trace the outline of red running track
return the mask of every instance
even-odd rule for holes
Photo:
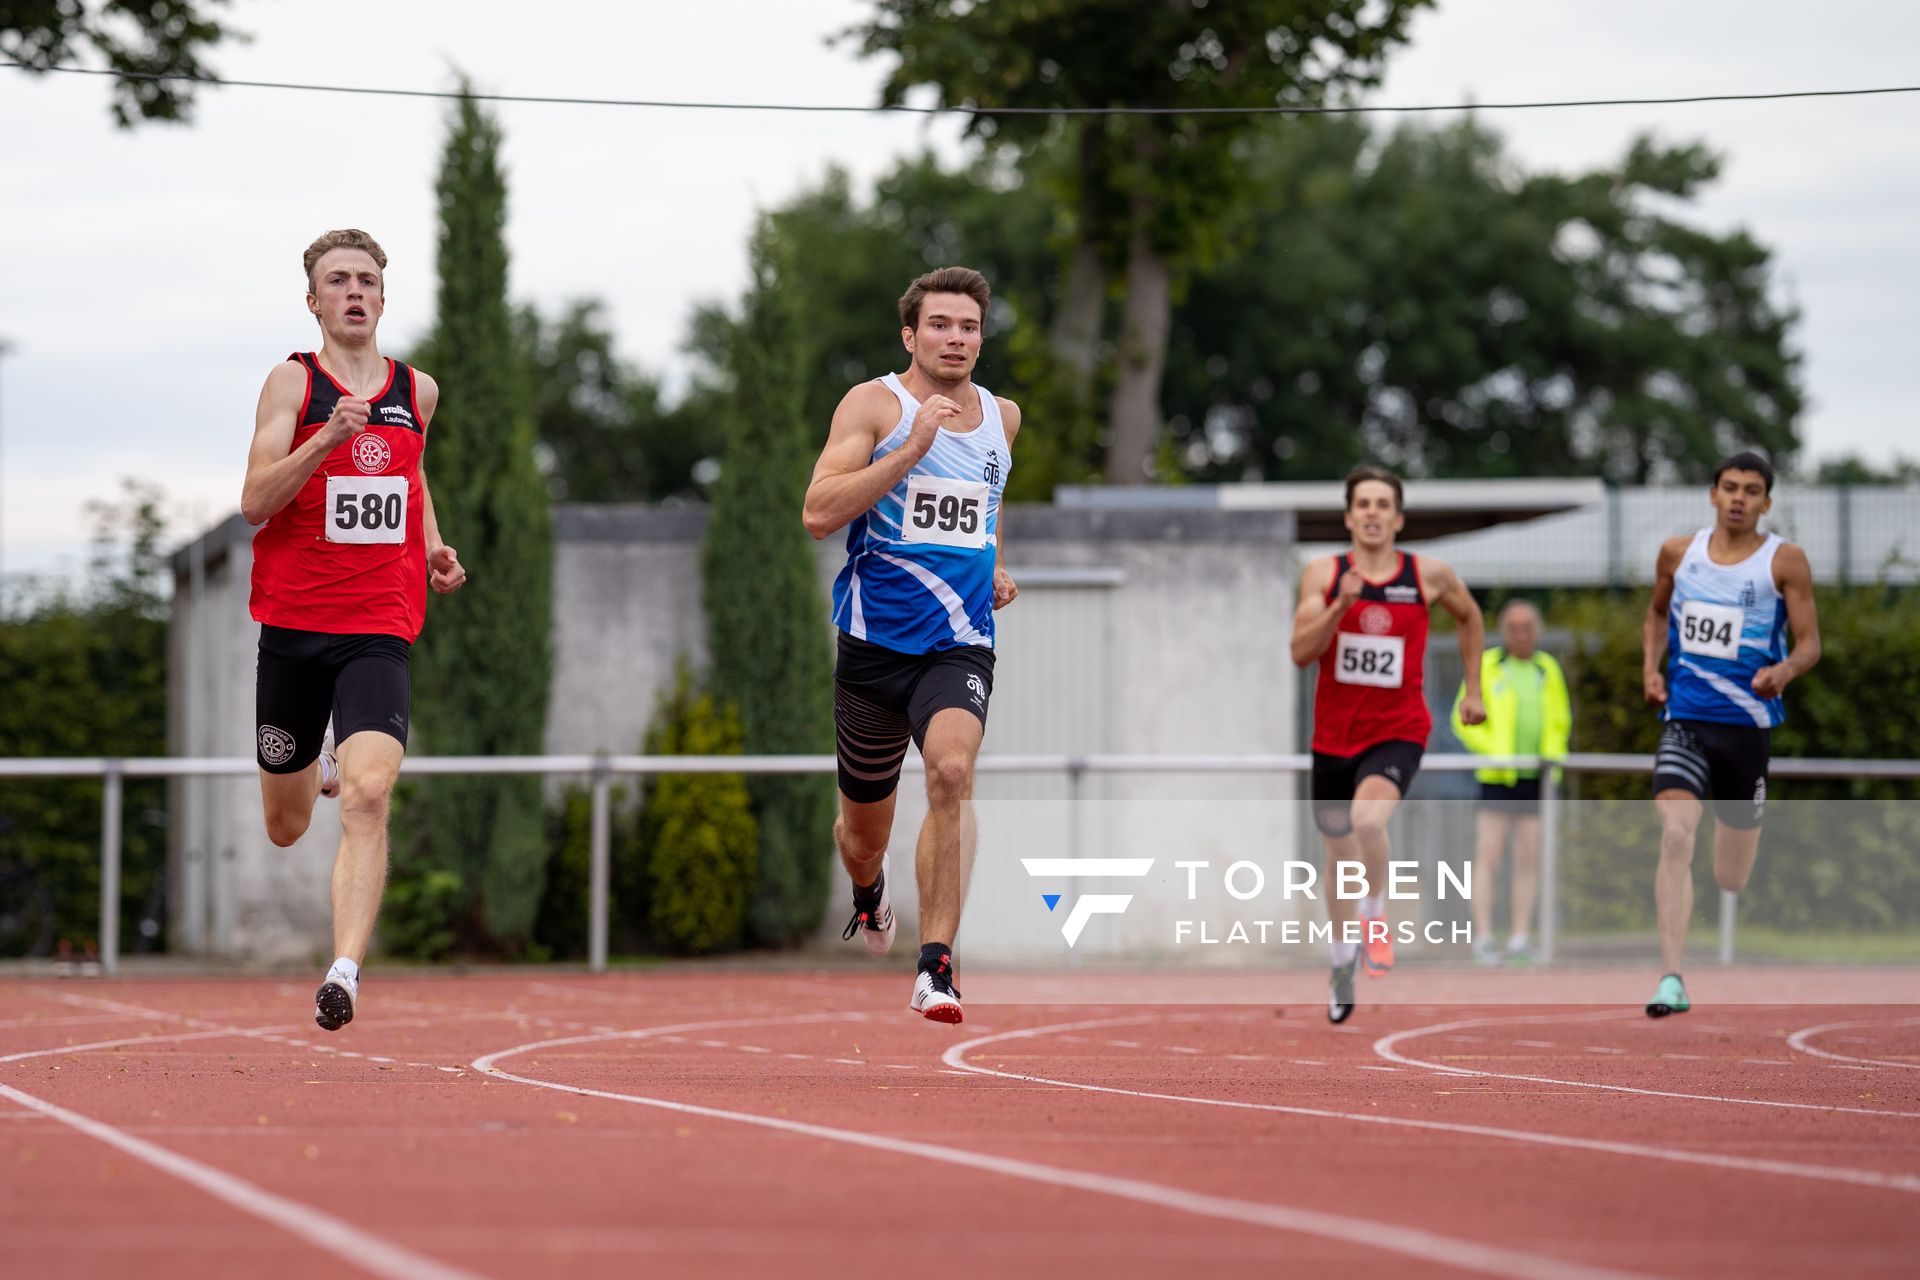
[[[1370,1007],[1336,1030],[1312,1007],[979,1006],[955,1029],[908,1016],[900,977],[706,971],[538,978],[522,974],[370,981],[358,1022],[335,1036],[312,1027],[309,986],[283,981],[0,982],[0,1275],[189,1277],[787,1275],[836,1277],[866,1269],[1067,1276],[1350,1274],[1385,1266],[1410,1274],[1536,1276],[1917,1273],[1920,1263],[1920,1009],[1725,1004],[1654,1023],[1630,1007]]]

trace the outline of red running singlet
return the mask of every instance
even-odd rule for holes
[[[255,533],[250,612],[257,622],[289,629],[336,634],[385,634],[414,642],[424,621],[427,576],[420,467],[425,433],[417,407],[414,370],[389,358],[388,384],[372,399],[367,430],[350,437],[326,457],[293,498]],[[305,368],[309,385],[289,450],[298,448],[327,422],[338,400],[351,395],[320,365],[314,352],[290,355]]]
[[[1429,628],[1429,612],[1414,554],[1401,553],[1394,575],[1380,584],[1365,580],[1359,598],[1341,619],[1331,644],[1320,659],[1315,693],[1312,751],[1351,758],[1384,741],[1403,740],[1426,746],[1432,721],[1423,693],[1424,657]],[[1333,577],[1325,598],[1330,605],[1338,593],[1339,581],[1352,566],[1350,554],[1336,556]]]

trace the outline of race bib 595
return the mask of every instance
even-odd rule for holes
[[[989,487],[986,483],[915,474],[908,477],[907,498],[902,524],[902,541],[932,543],[970,549],[980,549],[987,543],[986,510]]]

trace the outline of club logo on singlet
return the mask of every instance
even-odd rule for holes
[[[1384,635],[1392,630],[1392,616],[1390,610],[1378,605],[1368,605],[1360,612],[1359,623],[1362,630],[1369,634]]]
[[[991,451],[988,456],[983,468],[983,478],[989,485],[998,486],[1001,481],[1001,470],[996,451]]]
[[[258,731],[259,754],[262,760],[271,765],[278,766],[286,763],[293,757],[295,750],[295,741],[292,735],[272,725],[261,725]]]
[[[351,448],[352,461],[360,471],[367,474],[378,474],[385,471],[391,460],[391,448],[383,438],[371,432],[364,432],[356,438]]]

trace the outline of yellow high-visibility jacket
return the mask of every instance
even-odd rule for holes
[[[1465,726],[1459,713],[1465,685],[1456,693],[1450,725],[1456,737],[1473,754],[1496,756],[1517,755],[1516,741],[1518,693],[1503,676],[1504,651],[1500,646],[1487,647],[1482,656],[1482,696],[1488,713],[1485,723]],[[1536,650],[1530,661],[1542,671],[1540,755],[1550,759],[1565,757],[1570,745],[1572,710],[1565,678],[1559,663],[1543,650]],[[1519,770],[1489,768],[1476,771],[1476,778],[1483,783],[1511,786],[1519,780]]]

